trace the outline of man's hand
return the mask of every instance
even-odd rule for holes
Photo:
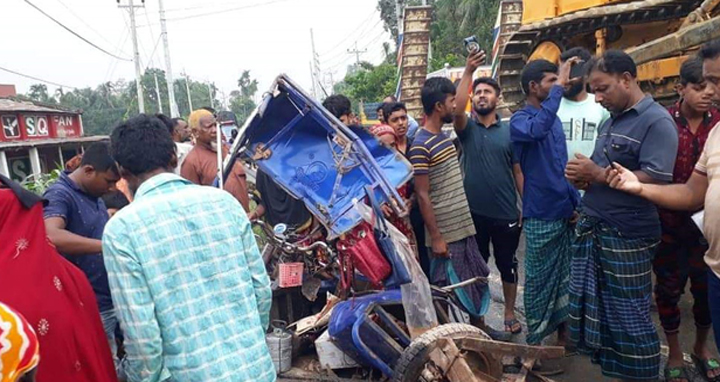
[[[392,216],[393,212],[392,208],[386,203],[384,203],[381,205],[381,209],[385,218],[389,218]]]
[[[575,56],[562,63],[559,68],[558,74],[558,78],[556,83],[566,89],[573,85],[578,81],[583,80],[580,78],[572,78],[570,77],[572,66],[583,60],[579,57]]]
[[[623,167],[619,163],[614,163],[615,168],[609,167],[606,173],[607,177],[606,178],[609,185],[611,187],[631,194],[638,195],[643,191],[643,185],[639,180],[636,174]]]
[[[590,159],[579,153],[575,153],[575,159],[570,160],[567,165],[565,172],[566,178],[574,184],[582,185],[582,183],[591,183],[604,180],[603,173],[604,173],[604,169],[596,164]]]
[[[574,224],[573,225],[577,223],[580,217],[580,215],[577,211],[573,211],[573,213],[570,219],[570,224]]]
[[[465,69],[466,73],[472,74],[476,71],[478,67],[484,64],[486,60],[486,55],[485,51],[481,50],[480,51],[470,54],[467,59]]]
[[[585,181],[577,181],[569,180],[572,186],[578,190],[587,190],[588,187],[589,189],[589,183]]]
[[[448,257],[448,249],[447,244],[443,238],[440,237],[432,239],[432,250],[433,254],[435,257],[446,258]]]

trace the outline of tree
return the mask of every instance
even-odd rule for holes
[[[230,95],[229,109],[236,115],[239,125],[244,124],[246,120],[256,107],[256,105],[253,99],[258,89],[258,81],[252,78],[249,70],[244,70],[241,76],[238,80],[238,90],[233,90]]]
[[[49,96],[47,86],[44,84],[34,84],[30,86],[29,91],[27,95],[31,100],[44,103],[55,103],[55,100]]]

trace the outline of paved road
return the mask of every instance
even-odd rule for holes
[[[565,370],[564,374],[552,377],[553,380],[560,382],[594,381],[611,381],[612,379],[603,377],[598,366],[591,364],[589,358],[584,356],[574,356],[563,359],[561,363]],[[491,282],[492,305],[486,321],[495,328],[503,328],[503,316],[502,290],[499,275],[491,258],[490,267],[492,271]],[[692,297],[688,288],[681,301],[682,318],[680,332],[681,343],[686,354],[692,351],[694,340],[694,323],[692,315]],[[523,238],[518,252],[520,285],[524,283],[524,268],[523,264],[525,251]],[[653,318],[658,329],[663,346],[667,345],[659,323],[657,312],[653,310]],[[516,306],[518,311],[522,312],[522,290],[520,290]],[[514,339],[515,342],[523,342],[525,337],[521,334]],[[699,382],[705,381],[699,375],[695,374],[693,380]],[[715,353],[716,350],[714,339],[711,339],[710,345]],[[663,356],[663,365],[666,360]],[[688,362],[690,357],[686,357]],[[666,352],[666,348],[662,349]]]

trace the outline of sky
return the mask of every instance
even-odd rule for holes
[[[237,87],[237,80],[244,69],[259,81],[259,94],[268,89],[276,75],[285,73],[307,90],[311,90],[310,62],[313,55],[309,29],[313,29],[316,51],[319,55],[323,80],[329,82],[331,74],[335,82],[343,78],[347,68],[356,58],[348,49],[368,50],[359,59],[379,64],[384,57],[382,43],[391,41],[390,33],[384,31],[377,6],[377,0],[164,0],[173,73],[176,79],[183,72],[196,81],[212,82],[227,94]],[[94,87],[104,82],[122,79],[130,81],[135,79],[134,64],[103,53],[62,28],[30,5],[28,1],[99,47],[121,58],[132,59],[132,43],[128,9],[118,7],[117,0],[2,0],[3,21],[0,25],[4,37],[0,39],[0,67],[70,87]],[[143,68],[150,66],[165,69],[163,46],[161,41],[157,0],[146,0],[144,8],[136,8],[140,59]],[[19,93],[25,93],[32,84],[40,82],[0,70],[0,84],[15,84]],[[51,95],[58,86],[47,84]],[[127,5],[129,0],[120,0],[120,4]],[[142,0],[134,0],[136,6]]]

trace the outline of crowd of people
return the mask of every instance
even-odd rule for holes
[[[408,237],[431,283],[444,286],[488,275],[491,254],[501,279],[504,298],[504,328],[491,328],[483,319],[490,306],[489,284],[476,282],[453,290],[472,323],[500,341],[526,330],[527,344],[539,345],[555,334],[555,344],[589,354],[606,376],[626,381],[658,379],[660,371],[660,340],[650,314],[653,291],[670,352],[663,376],[670,382],[689,381],[679,337],[681,297],[689,280],[694,303],[695,335],[692,358],[706,381],[720,381],[720,363],[708,345],[711,328],[720,344],[720,198],[717,180],[720,163],[720,112],[720,40],[706,45],[680,68],[679,101],[666,109],[641,90],[632,57],[612,49],[596,57],[583,48],[567,49],[556,64],[542,59],[529,62],[520,74],[526,105],[506,119],[498,109],[503,91],[493,78],[472,78],[485,59],[484,51],[471,54],[458,87],[446,78],[428,78],[421,91],[424,122],[421,127],[394,97],[386,98],[378,111],[381,125],[360,127],[348,97],[333,94],[322,105],[349,128],[367,131],[408,160],[413,169],[413,180],[398,190],[412,212],[401,217],[383,207],[389,221]],[[93,143],[40,198],[0,176],[0,236],[5,244],[0,249],[0,380],[5,381],[275,381],[275,371],[265,340],[272,298],[270,282],[249,221],[263,217],[273,224],[284,222],[309,231],[318,224],[305,207],[259,170],[256,180],[257,207],[251,210],[244,167],[235,162],[221,190],[214,186],[219,158],[229,154],[213,110],[198,109],[186,120],[140,114],[113,128],[109,143]],[[519,279],[516,253],[523,233],[525,239],[524,286],[525,329],[515,313]],[[696,224],[693,214],[704,208],[704,224]],[[582,65],[585,75],[572,77],[573,66]],[[455,140],[443,127],[453,125]]]

